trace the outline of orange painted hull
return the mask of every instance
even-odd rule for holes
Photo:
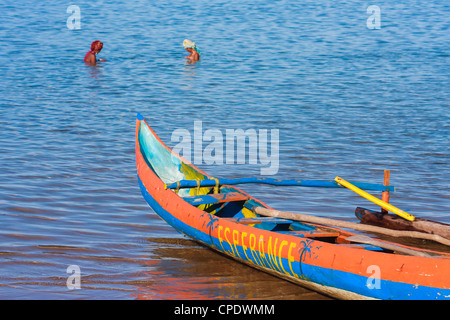
[[[169,149],[157,136],[139,114],[136,126],[136,161],[138,178],[142,193],[146,201],[159,216],[180,232],[213,249],[221,252],[239,261],[327,295],[344,299],[450,299],[450,257],[444,253],[438,258],[416,257],[371,250],[363,246],[345,244],[345,238],[353,233],[329,227],[341,235],[341,243],[312,237],[300,237],[289,229],[281,231],[260,225],[240,223],[238,217],[243,218],[243,210],[235,210],[235,216],[221,216],[221,211],[212,212],[190,204],[183,199],[188,191],[177,193],[164,187],[166,183],[171,183],[184,176],[187,180],[189,174],[194,174],[199,179],[208,179],[212,178]],[[252,205],[268,207],[239,189],[229,186],[222,186],[221,192],[237,192],[247,196]],[[296,223],[295,227],[313,231],[316,225]]]

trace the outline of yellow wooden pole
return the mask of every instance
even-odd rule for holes
[[[365,198],[370,201],[371,201],[385,209],[396,214],[405,219],[410,221],[414,221],[415,217],[414,216],[379,199],[362,190],[341,178],[336,176],[335,181],[341,185],[351,190]]]

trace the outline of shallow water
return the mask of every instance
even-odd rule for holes
[[[216,129],[225,134],[226,129],[279,129],[279,163],[277,178],[331,180],[338,176],[350,181],[382,182],[384,169],[391,169],[391,184],[397,187],[390,202],[415,215],[449,223],[448,110],[450,102],[449,5],[440,1],[381,2],[381,29],[370,30],[366,25],[368,4],[355,1],[261,1],[255,4],[244,1],[194,1],[188,2],[142,1],[76,1],[81,11],[81,29],[67,28],[67,5],[54,1],[6,1],[1,1],[0,110],[0,299],[207,299],[228,298],[251,299],[321,299],[325,297],[234,262],[183,237],[156,216],[143,199],[137,183],[134,155],[135,116],[140,111],[169,147],[177,144],[170,140],[175,129],[186,129],[193,134],[195,120],[202,121],[203,130]],[[291,188],[248,185],[241,188],[275,208],[355,221],[355,206],[374,207],[348,190]],[[260,176],[262,164],[239,164],[217,165],[198,164],[204,170],[216,177]],[[96,67],[87,67],[81,62],[92,41],[100,38],[105,44],[100,56],[109,60]],[[185,62],[186,53],[181,44],[185,37],[196,41],[202,52],[202,60],[193,66]],[[81,269],[81,290],[69,290],[66,285],[71,264]]]

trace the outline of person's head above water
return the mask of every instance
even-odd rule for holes
[[[103,43],[101,41],[97,40],[93,42],[92,41],[91,47],[91,51],[97,53],[98,53],[102,50],[103,46]]]
[[[185,39],[183,42],[183,44],[184,48],[191,54],[188,56],[184,58],[187,59],[191,62],[194,62],[199,60],[200,58],[200,51],[198,47],[196,46],[195,42],[191,41],[192,40]]]
[[[103,47],[103,43],[99,40],[95,40],[97,41],[92,42],[90,47],[90,51],[87,52],[84,58],[84,62],[85,62],[89,65],[96,65],[97,61],[96,55],[101,51]],[[98,59],[98,61],[107,61],[104,59]]]
[[[183,41],[183,45],[186,50],[190,52],[192,51],[193,50],[192,49],[196,51],[200,54],[200,51],[196,45],[196,43],[190,40],[186,39]],[[191,50],[189,50],[190,48]]]

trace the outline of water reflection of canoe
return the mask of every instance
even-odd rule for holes
[[[266,205],[237,188],[230,185],[220,185],[216,187],[197,187],[170,189],[166,185],[183,180],[208,180],[215,179],[194,166],[168,148],[148,125],[142,116],[138,114],[136,126],[136,161],[139,184],[144,198],[155,212],[175,229],[202,244],[246,264],[326,295],[341,299],[450,299],[450,278],[447,273],[450,268],[450,254],[426,251],[378,240],[375,244],[356,240],[359,236],[345,230],[332,227],[258,215],[254,209],[258,207],[268,208]]]

